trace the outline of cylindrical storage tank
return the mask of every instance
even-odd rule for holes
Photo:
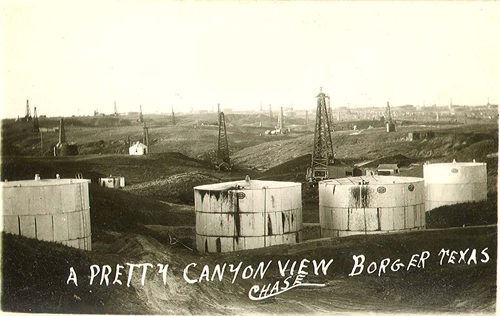
[[[227,252],[264,247],[281,244],[291,244],[300,242],[302,238],[302,208],[301,183],[251,180],[249,181],[239,181],[197,186],[194,190],[196,221],[196,243],[198,251],[202,253],[213,252]]]
[[[58,242],[68,246],[87,250],[91,250],[91,227],[90,223],[89,184],[90,180],[82,179],[45,179],[41,180],[29,180],[6,182],[1,182],[3,209],[3,232],[15,234],[46,241]]]
[[[380,233],[406,230],[421,229],[425,228],[424,193],[423,178],[373,175],[326,180],[319,183],[319,209],[321,233],[321,237],[334,237],[370,233]]]
[[[487,200],[487,167],[486,163],[467,162],[454,162],[452,163],[440,163],[424,164],[423,170],[425,189],[425,210],[429,211],[440,206],[475,201]]]

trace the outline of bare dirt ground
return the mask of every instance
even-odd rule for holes
[[[335,132],[333,136],[337,158],[349,163],[375,159],[403,163],[402,175],[422,176],[422,164],[426,161],[483,161],[488,163],[488,201],[437,209],[428,214],[427,225],[437,228],[457,227],[442,231],[423,231],[392,235],[360,236],[338,239],[310,240],[297,245],[279,246],[229,254],[201,255],[194,250],[194,215],[192,187],[200,184],[241,179],[248,175],[254,178],[304,182],[305,170],[310,163],[313,136],[310,127],[296,128],[290,135],[264,136],[264,130],[272,127],[273,122],[265,119],[262,129],[255,123],[256,115],[227,115],[230,155],[236,167],[229,173],[215,171],[210,161],[216,142],[215,115],[178,116],[178,125],[172,127],[169,116],[146,116],[153,150],[151,155],[140,157],[125,156],[125,138],[141,140],[142,128],[131,118],[67,118],[67,139],[78,143],[81,155],[70,157],[40,157],[39,139],[29,132],[29,126],[11,122],[2,123],[2,180],[31,179],[36,172],[43,178],[52,178],[57,174],[72,178],[78,173],[93,181],[110,174],[125,176],[127,184],[126,190],[106,189],[91,183],[90,192],[93,252],[86,252],[63,246],[4,234],[2,254],[2,310],[23,312],[157,314],[320,313],[352,311],[405,312],[495,312],[497,226],[474,228],[467,226],[496,224],[497,164],[498,140],[498,127],[491,124],[460,126],[406,125],[389,134],[376,127],[356,135],[347,130]],[[277,259],[334,259],[327,276],[309,276],[307,280],[327,284],[321,288],[300,287],[266,300],[255,302],[248,299],[248,292],[253,284],[263,285],[280,279],[276,266]],[[171,265],[167,285],[156,274],[148,275],[144,286],[140,286],[140,275],[134,275],[130,287],[89,285],[88,278],[90,264],[115,266],[127,262],[167,263]],[[229,274],[221,281],[187,284],[182,277],[183,267],[192,262],[199,264],[189,272],[194,276],[200,273],[203,264],[213,267],[217,263],[252,264],[273,261],[264,279],[237,280],[232,284]],[[364,254],[368,260],[397,259],[408,262],[413,254],[426,250],[433,254],[425,269],[392,272],[381,275],[348,276],[353,266],[353,254]],[[489,247],[490,260],[485,263],[439,265],[438,254],[441,248],[460,250]],[[303,184],[303,220],[307,223],[319,223],[316,188]],[[411,142],[406,139],[408,131],[433,130],[434,137]],[[78,287],[66,285],[68,270],[73,265],[80,278]],[[44,140],[49,155],[49,145],[57,142],[57,133],[45,133]],[[40,120],[42,127],[57,126],[57,119]],[[303,124],[299,118],[289,124]]]

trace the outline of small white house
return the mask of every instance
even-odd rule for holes
[[[99,178],[99,185],[104,187],[113,188],[121,188],[125,187],[125,177],[119,176],[114,176],[110,175],[109,177],[105,178]]]
[[[147,154],[147,146],[138,141],[129,147],[129,154],[132,155],[143,155]]]

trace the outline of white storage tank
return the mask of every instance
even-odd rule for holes
[[[408,177],[371,175],[365,176],[326,180],[319,183],[319,209],[321,232],[321,237],[334,237],[370,233],[379,233],[404,230],[423,229],[425,225],[424,196],[424,184],[422,178]]]
[[[35,180],[27,180],[7,182],[1,182],[3,209],[3,232],[20,235],[30,238],[61,243],[68,246],[87,250],[91,250],[91,237],[89,192],[88,185],[91,180],[81,179],[40,179],[38,175]]]
[[[423,168],[423,172],[425,184],[426,202],[426,211],[429,211],[440,206],[475,201],[487,200],[487,167],[486,163],[469,162],[453,162],[451,163],[440,163],[424,164]]]
[[[198,186],[194,188],[196,220],[196,243],[198,251],[203,253],[210,252],[226,252],[264,247],[281,244],[300,243],[302,236],[302,208],[301,183],[270,181],[244,180],[238,181]]]

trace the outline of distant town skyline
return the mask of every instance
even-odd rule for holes
[[[302,110],[314,108],[319,88],[331,96],[331,106],[371,106],[384,107],[388,100],[392,105],[448,105],[451,99],[457,105],[483,105],[500,103],[500,37],[495,34],[500,28],[500,5],[493,2],[303,2],[189,2],[147,1],[5,1],[1,4],[2,42],[1,73],[1,114],[2,118],[23,116],[27,98],[32,108],[37,105],[39,115],[55,116],[92,115],[94,110],[111,115],[116,100],[119,112],[138,112],[141,104],[144,113],[170,113],[173,105],[176,112],[216,109],[218,103],[235,111],[267,109],[270,103],[276,112],[280,106]]]

